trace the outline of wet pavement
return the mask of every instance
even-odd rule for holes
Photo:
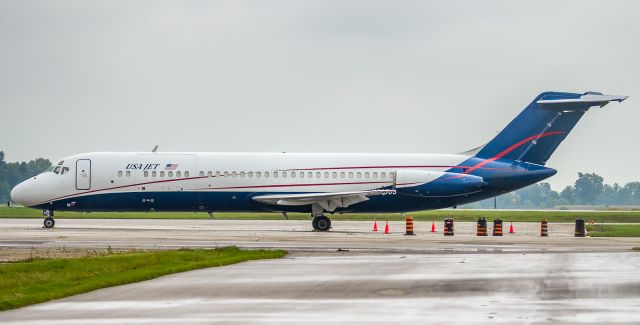
[[[637,323],[640,306],[640,252],[630,251],[629,247],[640,246],[639,239],[573,238],[573,225],[550,224],[550,238],[539,238],[539,224],[516,223],[516,233],[498,237],[475,237],[473,222],[456,224],[456,236],[448,239],[440,233],[429,233],[431,223],[416,223],[417,236],[403,236],[403,223],[391,223],[392,233],[388,235],[370,232],[370,222],[335,222],[331,233],[312,232],[307,222],[294,221],[163,220],[59,220],[55,229],[40,229],[36,219],[2,220],[0,246],[22,250],[32,244],[41,247],[103,247],[107,245],[144,248],[211,247],[233,244],[245,247],[284,247],[291,252],[287,257],[275,260],[254,261],[223,267],[205,269],[171,275],[144,282],[110,288],[10,311],[0,313],[0,324],[240,324],[251,323],[274,324],[326,323],[360,324],[489,323],[494,324],[581,323]]]

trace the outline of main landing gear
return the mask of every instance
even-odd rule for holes
[[[331,219],[323,215],[320,216],[317,216],[313,217],[312,225],[315,230],[320,231],[328,231],[331,227]]]
[[[45,217],[44,222],[44,228],[52,228],[55,226],[54,213],[52,210],[43,210],[43,216]]]
[[[324,216],[324,209],[317,204],[313,204],[312,207],[312,218],[313,216],[312,225],[315,231],[328,231],[331,227],[331,221],[328,217]]]

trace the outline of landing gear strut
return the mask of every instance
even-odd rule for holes
[[[328,231],[331,227],[331,219],[323,215],[321,216],[315,216],[313,219],[312,224],[314,229],[318,231]]]
[[[55,226],[54,213],[52,210],[43,210],[43,216],[45,216],[44,223],[44,227],[47,228],[51,228]]]

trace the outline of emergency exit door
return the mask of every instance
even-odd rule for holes
[[[88,159],[79,159],[76,163],[76,190],[89,190],[91,186],[91,161]]]

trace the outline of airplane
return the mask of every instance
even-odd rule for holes
[[[46,228],[55,227],[54,211],[170,211],[235,212],[296,212],[311,213],[313,230],[328,231],[331,227],[331,219],[325,214],[344,213],[390,213],[447,208],[486,199],[522,188],[553,176],[557,171],[544,165],[584,114],[592,107],[602,107],[613,101],[622,102],[629,96],[604,95],[598,92],[573,93],[563,92],[542,92],[531,103],[486,145],[461,154],[268,153],[171,153],[153,152],[100,152],[80,154],[64,158],[42,173],[17,185],[10,194],[13,201],[26,206],[42,209]]]

